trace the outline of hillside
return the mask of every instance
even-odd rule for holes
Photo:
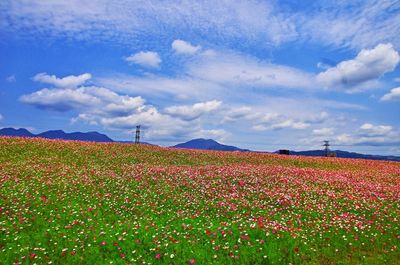
[[[364,159],[381,160],[396,161],[400,161],[400,157],[398,156],[392,156],[376,155],[364,154],[339,150],[334,150],[335,154],[340,158],[357,158]],[[291,156],[292,155],[311,156],[317,156],[324,157],[325,155],[325,151],[323,150],[309,150],[307,151],[290,151]]]
[[[0,250],[4,264],[24,263],[83,264],[135,264],[144,262],[154,264],[349,264],[396,264],[399,259],[399,233],[398,210],[400,206],[400,163],[383,161],[291,156],[245,152],[202,151],[116,143],[98,143],[11,137],[0,137],[0,222],[2,226]]]
[[[195,149],[207,150],[226,151],[250,151],[246,149],[243,149],[237,147],[221,144],[216,141],[211,139],[206,139],[201,138],[197,139],[194,139],[184,143],[178,144],[172,147],[178,148]]]

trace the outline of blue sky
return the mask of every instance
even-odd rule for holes
[[[149,1],[61,0],[57,1],[3,0],[0,4],[0,127],[26,127],[37,133],[52,129],[62,129],[66,131],[99,131],[116,140],[132,140],[135,125],[142,124],[144,141],[167,146],[194,138],[212,138],[221,142],[255,150],[272,151],[283,148],[298,150],[321,148],[322,140],[330,140],[333,148],[367,153],[400,155],[400,2],[393,0],[335,1],[277,1]]]

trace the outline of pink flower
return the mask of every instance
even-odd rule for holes
[[[193,258],[191,259],[190,260],[190,264],[194,264],[195,263],[195,259]]]
[[[160,259],[161,258],[161,254],[159,253],[157,253],[155,257],[156,259]]]

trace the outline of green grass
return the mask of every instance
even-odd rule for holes
[[[400,233],[399,217],[400,209],[400,163],[330,158],[310,158],[248,153],[195,151],[170,149],[140,145],[102,144],[0,137],[0,254],[2,264],[139,264],[188,264],[192,261],[197,264],[395,264],[399,261]]]

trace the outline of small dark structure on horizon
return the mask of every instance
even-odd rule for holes
[[[326,148],[324,149],[325,151],[325,156],[328,157],[329,153],[329,147],[330,145],[328,140],[324,140],[324,144],[322,145]]]
[[[330,151],[329,147],[330,145],[328,140],[325,140],[323,146],[325,147],[324,152],[325,150],[325,156],[328,157],[337,157],[337,156],[336,152],[332,151]]]
[[[140,142],[140,125],[137,125],[136,128],[135,140],[135,144],[139,144]]]
[[[288,155],[290,155],[290,151],[285,149],[282,149],[278,151],[279,154]]]

